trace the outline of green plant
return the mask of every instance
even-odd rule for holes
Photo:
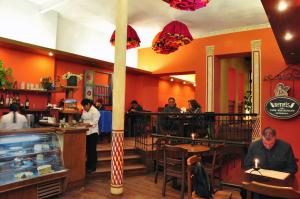
[[[45,77],[41,78],[41,83],[44,89],[48,90],[52,90],[53,88],[53,82],[51,81],[51,77],[49,76],[50,77]]]
[[[251,91],[247,91],[244,96],[244,109],[246,113],[251,113],[252,111],[252,95]]]
[[[12,70],[10,67],[6,68],[3,67],[3,63],[1,59],[0,61],[0,88],[12,88],[13,83]]]

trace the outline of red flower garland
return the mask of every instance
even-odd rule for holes
[[[209,0],[163,0],[168,3],[169,3],[171,7],[173,7],[177,9],[188,11],[194,11],[201,8],[205,7],[209,2]]]
[[[127,49],[135,48],[140,46],[140,40],[135,30],[129,25],[128,24],[127,31]],[[110,41],[113,46],[115,46],[115,31],[114,31],[111,37]]]
[[[177,51],[180,46],[185,45],[191,42],[193,39],[186,25],[178,21],[173,21],[165,26],[162,32],[159,32],[153,40],[152,44],[152,48],[156,53],[163,54],[167,54]]]

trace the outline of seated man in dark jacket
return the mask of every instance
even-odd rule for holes
[[[161,118],[161,122],[163,129],[171,134],[178,134],[179,125],[178,115],[174,114],[169,114],[171,115],[165,115],[162,117]],[[163,111],[163,112],[168,113],[180,113],[181,110],[176,106],[175,98],[171,97],[168,100],[168,106],[165,107]]]
[[[295,174],[297,171],[297,166],[291,145],[279,139],[276,139],[276,132],[272,127],[268,127],[263,130],[261,139],[252,143],[248,149],[248,153],[245,159],[245,165],[247,169],[254,168],[254,159],[258,158],[259,162],[259,167],[263,169],[267,169]]]
[[[276,138],[276,132],[272,127],[268,127],[263,130],[261,139],[252,143],[248,149],[248,153],[245,159],[245,165],[246,169],[249,169],[255,167],[254,159],[258,159],[259,161],[258,167],[265,169],[273,170],[277,171],[286,172],[294,175],[297,171],[297,166],[293,152],[292,148],[291,148],[290,144]],[[262,195],[255,194],[257,195],[252,195],[252,198],[267,199],[279,199],[271,197]],[[242,198],[246,198],[246,191],[242,190],[241,194]]]
[[[143,107],[141,105],[140,106],[136,100],[132,100],[131,103],[131,105],[129,109],[128,108],[128,112],[139,112],[143,111]]]
[[[142,115],[138,115],[133,113],[143,112],[143,107],[136,101],[138,100],[133,100],[132,99],[130,108],[128,110],[128,115],[130,116],[130,120],[128,121],[130,126],[130,128],[128,131],[128,135],[131,136],[136,136],[140,134],[143,130],[143,128],[145,124],[144,120],[144,116]]]

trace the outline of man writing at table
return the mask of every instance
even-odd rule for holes
[[[259,159],[259,167],[263,169],[273,170],[278,171],[294,174],[297,172],[297,166],[292,148],[288,143],[279,139],[276,139],[276,130],[270,127],[268,127],[263,130],[261,139],[252,143],[248,149],[248,153],[245,159],[245,165],[246,169],[254,168],[254,159]]]
[[[256,166],[263,169],[273,170],[293,174],[297,173],[297,166],[291,145],[279,139],[276,139],[276,130],[270,127],[268,127],[263,130],[261,139],[256,141],[251,144],[248,150],[248,153],[245,159],[245,165],[246,169],[250,169]],[[256,194],[258,195],[252,195],[252,198],[267,199],[273,199],[273,197],[266,196]],[[246,194],[245,189],[241,191],[242,198],[246,198]],[[255,165],[255,159],[259,159],[259,165]]]

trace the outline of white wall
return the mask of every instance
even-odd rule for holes
[[[55,48],[56,46],[57,19],[57,13],[53,11],[42,14],[39,13],[39,8],[25,0],[0,0],[0,36],[3,37],[28,43],[51,48]]]
[[[70,20],[59,16],[58,24],[57,45],[57,49],[60,50],[69,52],[94,58],[111,62],[114,62],[114,47],[110,43],[110,39],[111,35],[114,30],[114,25],[109,23],[105,24],[102,24],[103,28],[103,31],[96,30]],[[127,51],[127,66],[136,67],[137,65],[137,49],[131,49]]]
[[[114,62],[114,49],[109,42],[111,35],[115,28],[114,24],[107,23],[98,25],[104,30],[102,31],[97,30],[59,16],[56,11],[51,11],[41,14],[40,11],[40,7],[25,0],[0,0],[0,37],[2,37],[37,45],[73,53],[106,61]],[[127,66],[137,67],[137,49],[127,50]]]

